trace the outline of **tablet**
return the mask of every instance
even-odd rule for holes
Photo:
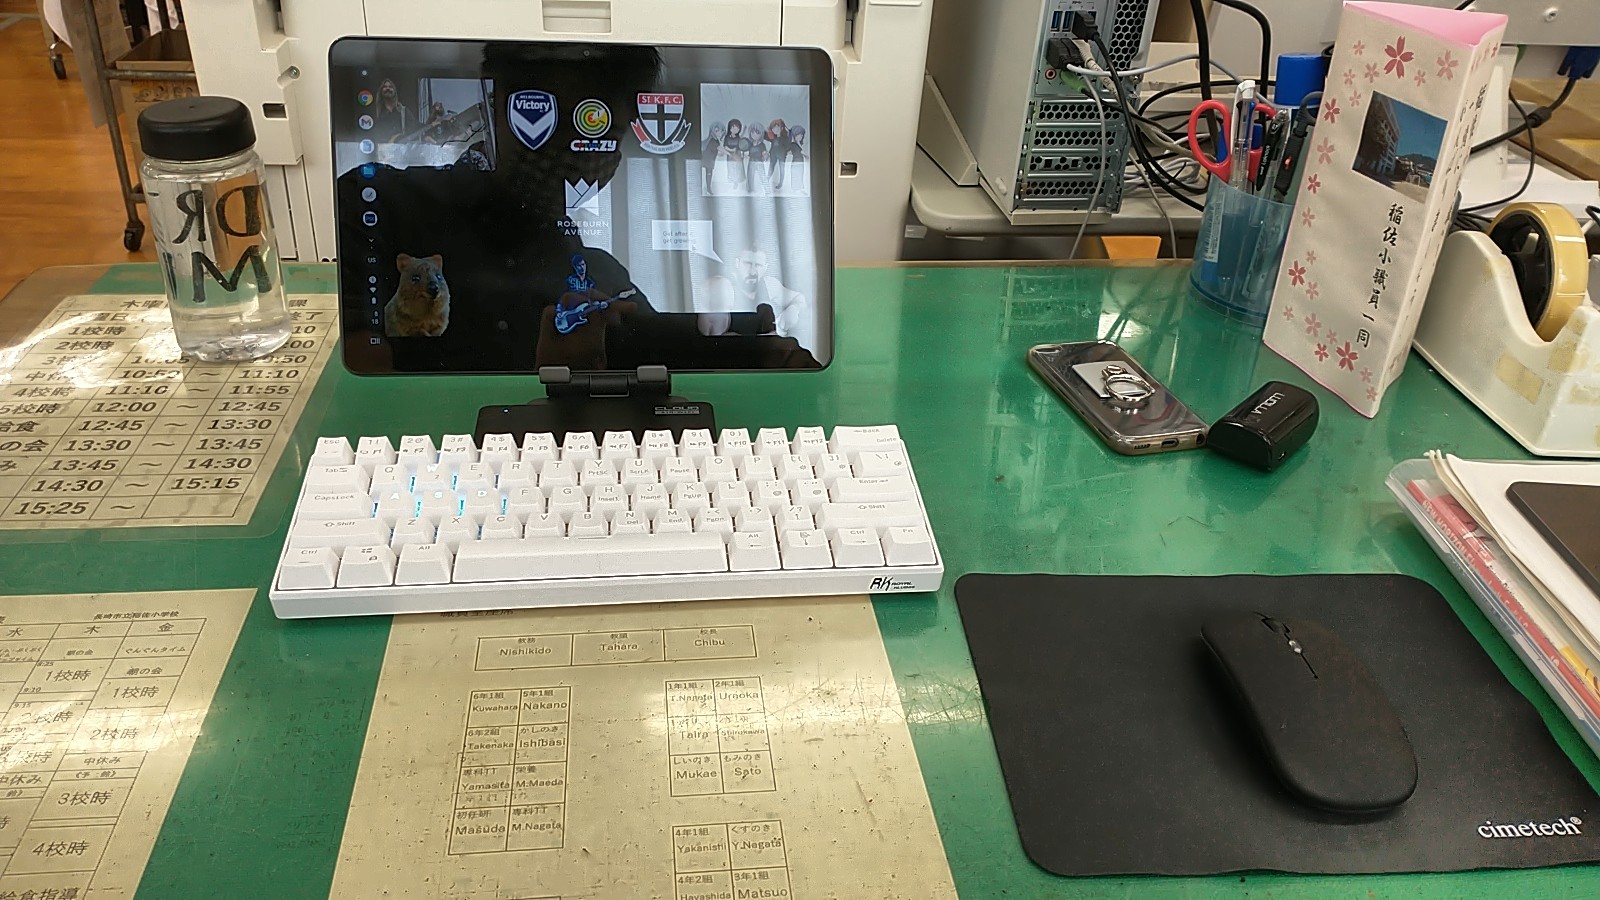
[[[1600,486],[1592,485],[1537,482],[1515,482],[1507,489],[1507,498],[1529,521],[1596,595],[1600,598]]]
[[[828,54],[817,49],[346,37],[329,49],[341,327],[346,367],[356,373],[532,373],[551,365],[582,371],[628,371],[659,365],[674,371],[804,370],[826,367],[833,353],[832,65]]]

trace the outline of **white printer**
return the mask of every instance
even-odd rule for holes
[[[725,44],[821,47],[833,56],[836,77],[837,259],[842,262],[894,259],[898,256],[908,198],[933,0],[432,0],[207,0],[184,8],[200,90],[241,99],[252,111],[258,136],[257,150],[268,165],[274,218],[284,259],[329,261],[335,256],[327,72],[328,48],[337,38],[357,35],[483,39],[602,40],[657,44]]]

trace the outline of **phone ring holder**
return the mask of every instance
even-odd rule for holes
[[[1106,365],[1102,370],[1104,392],[1115,405],[1136,407],[1144,405],[1154,393],[1152,386],[1140,376],[1118,365]]]

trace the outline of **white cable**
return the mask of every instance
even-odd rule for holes
[[[1195,61],[1199,59],[1198,54],[1185,54],[1174,58],[1135,69],[1123,70],[1118,70],[1118,75],[1125,77],[1143,75],[1184,62]],[[1068,65],[1061,68],[1074,73],[1086,76],[1104,76],[1108,74],[1105,70],[1097,70],[1076,66]],[[1224,66],[1213,59],[1211,63],[1211,67],[1221,72],[1230,79],[1238,81],[1238,77]]]
[[[1106,151],[1107,138],[1105,108],[1099,95],[1098,87],[1092,83],[1086,85],[1089,96],[1096,108],[1099,125],[1099,145],[1098,149],[1100,164],[1093,192],[1068,256],[1068,260],[1076,260],[1078,248],[1085,234],[1088,223],[1100,196],[1101,188],[1106,177]]]

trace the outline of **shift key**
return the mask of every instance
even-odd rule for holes
[[[879,528],[895,526],[921,525],[925,521],[922,509],[916,501],[899,500],[895,501],[881,501],[822,504],[816,514],[816,523],[819,528],[829,532],[839,528]]]
[[[370,518],[351,518],[319,521],[309,521],[297,519],[290,533],[288,545],[291,549],[321,547],[327,547],[341,552],[349,546],[362,546],[388,543],[391,529],[381,520]]]

